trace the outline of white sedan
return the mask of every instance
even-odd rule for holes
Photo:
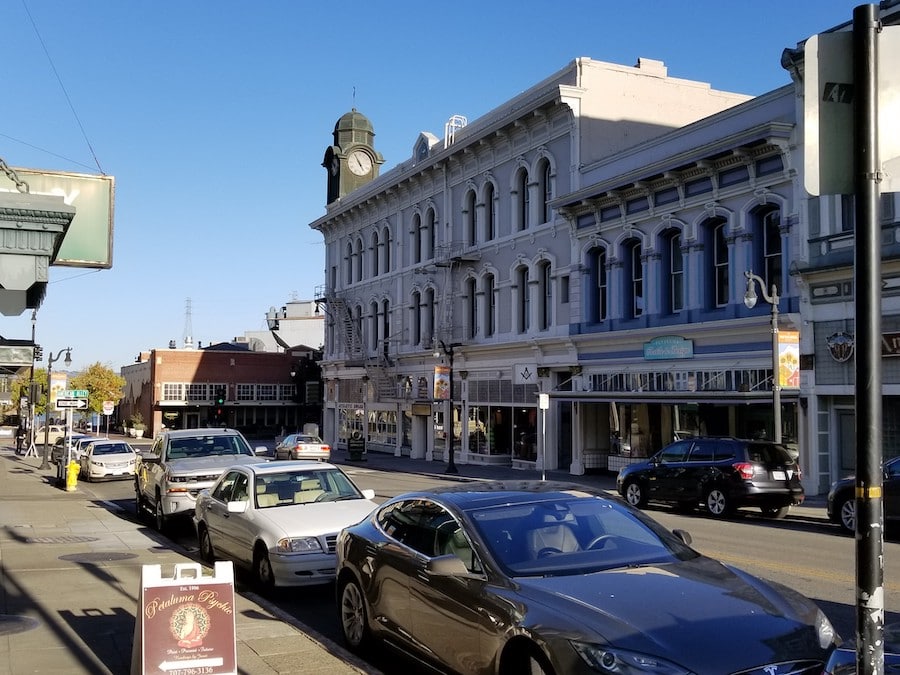
[[[194,517],[202,559],[211,563],[217,558],[228,559],[240,566],[250,569],[261,587],[314,585],[334,582],[336,565],[335,544],[338,533],[345,527],[361,521],[376,508],[374,490],[359,490],[340,468],[323,462],[274,461],[266,463],[233,466],[225,471],[210,488],[201,491],[196,501]]]
[[[80,475],[90,481],[97,479],[120,478],[134,478],[137,456],[136,451],[127,442],[101,439],[81,445],[80,466]]]

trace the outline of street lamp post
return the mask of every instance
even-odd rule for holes
[[[766,287],[764,279],[748,270],[744,272],[747,279],[747,287],[744,297],[744,303],[747,308],[751,309],[756,306],[758,299],[756,292],[756,284],[758,284],[763,298],[771,307],[772,359],[772,383],[774,426],[774,439],[777,444],[782,442],[781,398],[781,391],[779,369],[778,319],[779,315],[779,298],[776,285],[772,284],[770,294],[766,292]]]
[[[58,361],[64,352],[66,353],[64,362],[67,367],[71,365],[71,347],[67,347],[59,350],[55,356],[48,353],[47,370],[47,393],[44,420],[44,427],[45,431],[44,438],[44,444],[40,469],[50,469],[48,458],[49,454],[49,411],[51,387],[51,382],[52,364]]]
[[[442,353],[448,357],[449,377],[449,386],[448,390],[450,407],[449,424],[448,423],[446,412],[444,423],[447,430],[447,436],[449,455],[447,466],[445,470],[445,474],[457,474],[458,470],[455,463],[454,450],[454,387],[453,372],[455,347],[462,346],[458,343],[452,343],[448,346],[443,340],[439,340],[437,344],[440,349],[435,349],[434,354],[435,358],[440,358]]]

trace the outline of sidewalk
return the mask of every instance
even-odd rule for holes
[[[128,514],[111,510],[110,505],[97,502],[89,484],[81,484],[71,493],[56,487],[56,467],[40,470],[40,458],[17,456],[13,447],[0,446],[0,675],[20,675],[24,673],[106,673],[126,675],[130,672],[135,615],[140,589],[142,564],[161,564],[163,576],[172,576],[175,563],[197,562],[169,548],[171,544]],[[235,594],[235,612],[238,672],[256,675],[291,673],[334,675],[372,673],[371,669],[333,642],[321,637],[251,594]]]
[[[19,675],[23,673],[99,673],[126,674],[130,671],[135,614],[140,586],[142,564],[160,564],[163,576],[171,576],[176,563],[195,562],[146,525],[136,522],[131,513],[120,512],[96,500],[89,483],[80,483],[73,493],[56,487],[56,467],[40,471],[40,458],[16,456],[13,447],[0,447],[0,675]],[[369,673],[375,672],[343,649],[251,593],[235,594],[238,672],[252,675],[292,673],[334,675]],[[377,471],[418,473],[453,481],[500,479],[541,479],[542,472],[471,464],[457,464],[458,474],[445,474],[446,463],[374,453],[361,462],[347,461],[344,453],[336,453],[335,463]],[[566,481],[615,492],[615,476],[608,473],[573,476],[563,471],[546,471],[546,479]],[[825,523],[824,496],[814,496],[792,510],[788,518]]]

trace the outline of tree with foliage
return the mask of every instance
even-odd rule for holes
[[[33,381],[41,386],[41,394],[35,402],[35,412],[37,416],[42,415],[45,411],[47,400],[46,396],[47,380],[47,371],[43,368],[35,368]],[[17,402],[23,397],[27,398],[29,393],[30,373],[30,369],[27,369],[17,375],[11,385],[13,400]]]
[[[88,407],[82,412],[89,413],[97,413],[102,412],[103,402],[108,400],[118,404],[124,394],[125,379],[111,370],[108,366],[96,362],[70,379],[68,385],[68,389],[83,389],[88,391]]]

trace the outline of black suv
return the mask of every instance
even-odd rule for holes
[[[677,441],[664,448],[647,461],[625,467],[617,475],[617,490],[633,506],[644,506],[648,501],[673,503],[688,511],[702,502],[710,514],[717,517],[729,515],[738,507],[757,506],[767,518],[783,518],[792,504],[800,504],[804,498],[799,465],[785,446],[764,441],[723,438],[698,437]]]

